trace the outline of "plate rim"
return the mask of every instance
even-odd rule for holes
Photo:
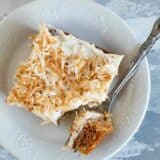
[[[132,138],[139,129],[146,114],[150,99],[151,89],[151,79],[149,65],[147,57],[146,57],[144,61],[145,66],[146,70],[147,83],[146,84],[147,89],[146,100],[144,103],[144,110],[139,121],[139,123],[137,123],[137,126],[130,136],[127,137],[129,138],[125,140],[125,142],[118,147],[111,153],[110,153],[105,157],[103,158],[110,158],[121,150]],[[92,0],[80,0],[82,1],[86,1],[84,2],[89,4],[89,3],[99,6],[99,8],[100,8],[106,12],[105,10],[107,9],[107,10],[120,20],[121,23],[127,28],[131,35],[137,45],[140,44],[137,39],[135,35],[135,34],[131,28],[123,18],[116,14],[116,13],[106,6],[104,6]],[[10,17],[20,10],[30,5],[35,3],[39,3],[45,0],[34,0],[30,2],[28,2],[26,3],[21,6],[18,7],[4,17],[0,22],[0,26]],[[17,156],[8,149],[6,148],[2,145],[2,146],[6,151],[12,155],[17,158]]]

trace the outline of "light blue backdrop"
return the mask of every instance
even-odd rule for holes
[[[160,160],[160,41],[154,48],[152,52],[148,57],[149,64],[151,73],[151,94],[149,106],[144,120],[139,130],[129,143],[117,154],[110,160]],[[110,8],[120,16],[127,21],[127,22],[131,27],[134,31],[137,36],[137,38],[141,43],[145,39],[149,32],[154,21],[160,14],[160,0],[94,0],[99,3]],[[17,160],[2,148],[0,146],[0,160]],[[21,0],[23,1],[18,0],[17,6],[25,2],[30,0]],[[0,5],[6,1],[0,0]],[[3,5],[7,8],[9,6]],[[0,15],[0,19],[1,17],[3,15]],[[8,0],[11,2],[12,0]],[[12,6],[9,8],[13,8]]]

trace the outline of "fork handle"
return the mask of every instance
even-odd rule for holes
[[[160,37],[160,18],[158,18],[154,24],[154,25],[150,34],[147,39],[140,47],[138,53],[138,57],[137,55],[131,64],[125,76],[119,83],[117,87],[113,89],[111,93],[109,95],[109,103],[108,110],[110,113],[112,105],[112,104],[114,100],[120,92],[125,85],[133,76],[139,68],[141,63],[146,56],[150,53],[151,49],[155,43]]]

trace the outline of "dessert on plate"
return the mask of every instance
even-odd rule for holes
[[[32,51],[27,59],[19,65],[15,77],[14,85],[10,91],[6,102],[11,105],[16,105],[29,111],[46,121],[53,122],[56,126],[60,118],[71,111],[77,111],[77,115],[72,125],[69,138],[66,144],[66,148],[73,149],[84,154],[89,154],[104,137],[112,132],[113,128],[110,115],[107,113],[103,113],[87,110],[82,110],[80,106],[87,106],[91,109],[97,107],[107,99],[110,86],[114,78],[118,73],[119,66],[123,57],[122,55],[117,55],[110,53],[105,53],[103,49],[99,49],[94,45],[79,39],[56,28],[52,28],[42,25],[40,28],[39,33],[31,37],[32,43]]]
[[[55,28],[51,33],[48,28],[41,25],[39,33],[31,38],[33,46],[32,51],[28,58],[21,64],[19,66],[16,73],[14,85],[9,94],[7,98],[7,103],[12,105],[16,105],[21,107],[29,111],[45,120],[50,121],[57,125],[58,120],[66,113],[73,110],[77,109],[81,106],[87,105],[91,108],[100,104],[107,98],[108,91],[110,86],[113,79],[118,73],[118,69],[123,56],[109,53],[105,54],[102,50],[96,48],[94,45],[76,38],[72,34],[67,35],[61,30]]]

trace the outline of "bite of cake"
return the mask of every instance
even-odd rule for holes
[[[101,142],[104,137],[112,133],[113,129],[113,127],[111,119],[111,115],[108,113],[103,113],[92,111],[88,111],[84,110],[82,111],[81,111],[77,114],[72,126],[70,130],[70,135],[66,144],[65,147],[72,150],[78,151],[83,154],[88,154],[95,149],[97,145]]]

